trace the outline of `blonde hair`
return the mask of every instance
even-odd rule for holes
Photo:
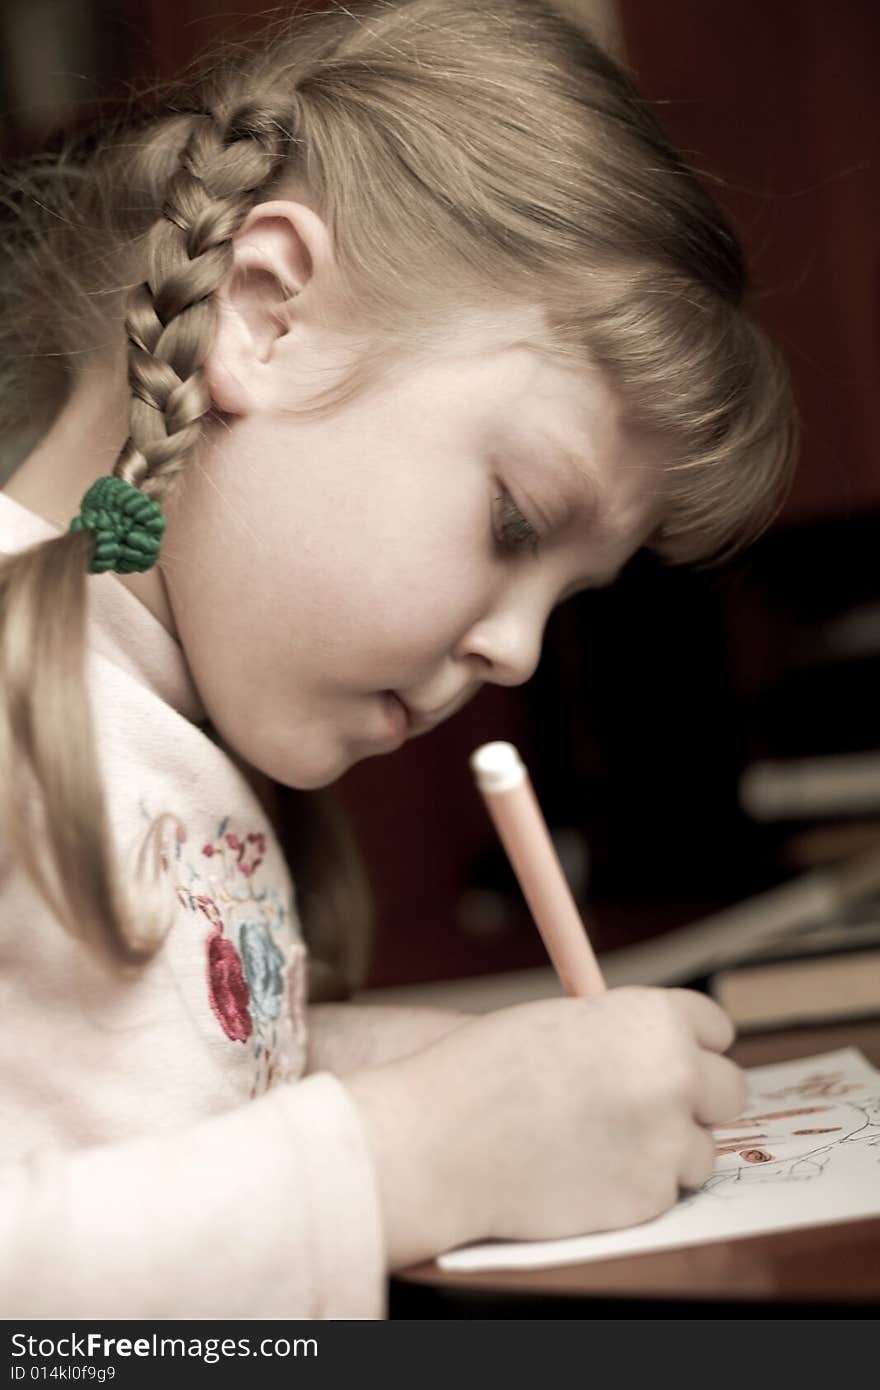
[[[17,174],[5,189],[7,269],[0,285],[0,426],[11,432],[39,409],[46,421],[60,406],[81,354],[113,341],[124,316],[131,387],[131,431],[114,471],[160,502],[191,457],[211,405],[202,369],[214,333],[214,294],[230,267],[232,238],[251,207],[280,186],[295,186],[328,225],[338,263],[341,313],[368,330],[370,348],[314,407],[324,411],[373,380],[466,308],[528,302],[544,309],[551,351],[565,361],[598,363],[623,394],[632,417],[663,437],[667,507],[649,546],[672,562],[724,557],[764,528],[783,497],[792,470],[793,415],[784,368],[769,342],[743,311],[747,280],[740,248],[712,200],[670,145],[620,69],[579,30],[540,0],[382,0],[284,21],[251,48],[225,50],[201,77],[159,97],[133,121]],[[3,686],[0,702],[1,813],[13,845],[46,893],[52,885],[32,854],[20,810],[27,789],[36,786],[44,800],[51,869],[80,932],[129,960],[151,953],[160,936],[132,928],[115,887],[82,673],[89,536],[67,534],[0,562]],[[55,718],[63,691],[64,725]]]

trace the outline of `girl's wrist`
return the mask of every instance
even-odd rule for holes
[[[358,1072],[345,1079],[345,1086],[359,1112],[373,1157],[383,1214],[388,1268],[392,1271],[431,1258],[447,1250],[483,1237],[487,1233],[483,1216],[486,1204],[479,1171],[472,1171],[468,1161],[468,1134],[476,1122],[476,1115],[466,1116],[468,1085],[458,1084],[436,1049],[429,1049],[387,1065]]]
[[[355,1071],[386,1064],[421,1050],[469,1020],[472,1015],[443,1009],[344,1003],[316,1004],[308,1009],[309,1038],[307,1072],[328,1071],[343,1077]]]

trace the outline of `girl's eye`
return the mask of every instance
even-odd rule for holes
[[[531,550],[536,555],[540,539],[539,534],[518,508],[506,489],[495,498],[496,503],[500,504],[498,514],[499,524],[495,539],[506,552],[514,552],[524,548]]]

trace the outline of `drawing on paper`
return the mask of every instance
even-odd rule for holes
[[[880,1096],[874,1080],[856,1081],[847,1078],[843,1068],[814,1072],[780,1088],[755,1091],[744,1115],[712,1129],[716,1143],[716,1170],[698,1192],[724,1196],[734,1195],[753,1182],[802,1181],[819,1177],[842,1145],[857,1142],[872,1145],[880,1143]]]

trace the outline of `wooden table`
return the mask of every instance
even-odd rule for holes
[[[535,1270],[464,1272],[442,1272],[432,1260],[401,1272],[391,1280],[389,1315],[393,1318],[532,1317],[768,1316],[807,1315],[871,1317],[880,1309],[880,1218],[793,1230],[640,1255]],[[738,1040],[731,1053],[746,1068],[851,1046],[858,1047],[874,1065],[880,1065],[880,1024],[878,1020],[749,1036]]]

